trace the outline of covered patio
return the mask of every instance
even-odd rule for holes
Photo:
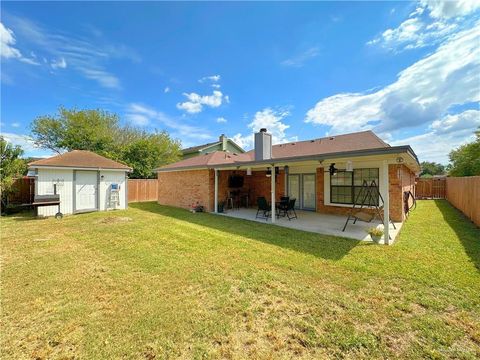
[[[336,207],[337,215],[319,208],[319,203],[323,202],[323,196],[318,194],[324,186],[323,175],[325,171],[323,167],[319,167],[319,161],[306,161],[286,163],[260,164],[252,164],[233,167],[214,168],[214,199],[213,209],[216,214],[282,226],[299,230],[354,239],[364,241],[372,241],[367,229],[374,227],[385,231],[379,243],[387,245],[393,244],[403,222],[394,222],[395,228],[387,219],[391,219],[389,209],[389,192],[383,189],[388,189],[389,176],[388,162],[384,159],[375,161],[373,166],[379,167],[382,198],[382,206],[375,218],[370,223],[359,220],[354,224],[352,219],[344,231],[342,231],[346,221],[348,211],[351,206]],[[270,209],[269,213],[276,213],[281,196],[289,196],[291,192],[288,185],[288,177],[294,168],[309,169],[308,173],[313,175],[315,180],[313,197],[314,205],[309,209],[299,209],[298,202],[294,205],[298,217],[290,220],[286,217],[256,218],[258,197],[264,197]],[[227,199],[231,197],[232,189],[229,184],[229,179],[232,175],[243,177],[244,181],[238,193],[237,198],[231,202]],[[373,213],[373,207],[365,206],[364,211]],[[326,161],[321,164],[328,169],[331,163]],[[222,211],[218,211],[220,203]],[[342,160],[336,160],[338,165]],[[385,224],[389,224],[386,230]],[[244,194],[247,194],[246,201]],[[381,221],[380,216],[385,220]]]
[[[310,211],[296,210],[298,218],[290,220],[286,217],[279,217],[274,220],[274,225],[300,230],[322,234],[349,238],[357,240],[367,241],[371,241],[370,237],[365,230],[371,227],[377,227],[383,229],[383,223],[379,220],[375,219],[368,223],[361,221],[357,221],[355,225],[351,220],[343,233],[342,230],[347,217],[338,215],[327,214]],[[239,209],[229,210],[223,213],[217,213],[220,215],[263,223],[272,224],[271,218],[266,219],[262,218],[256,218],[257,208],[241,208]],[[391,238],[390,243],[394,241],[402,226],[402,222],[394,222],[396,229],[390,223],[389,230],[389,234]],[[380,243],[384,243],[383,238]]]

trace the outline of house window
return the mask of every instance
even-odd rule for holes
[[[351,172],[343,171],[339,171],[334,175],[330,175],[330,203],[347,204],[353,204],[361,190],[364,181],[366,180],[369,185],[374,180],[378,187],[379,184],[379,168],[365,168],[363,169],[355,169]],[[374,199],[366,199],[365,205],[379,205],[378,193]],[[358,203],[362,203],[362,199],[358,199]]]

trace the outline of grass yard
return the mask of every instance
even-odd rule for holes
[[[472,359],[480,357],[480,231],[445,201],[422,201],[405,225],[394,246],[387,247],[207,214],[196,214],[151,203],[136,204],[124,211],[96,213],[65,217],[61,222],[54,219],[34,219],[27,216],[1,218],[2,275],[1,280],[1,359],[105,359],[224,358],[228,359],[339,358],[361,359],[384,358],[439,358]]]

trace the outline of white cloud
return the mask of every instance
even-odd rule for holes
[[[472,129],[475,129],[480,126],[480,110],[467,110],[461,113],[452,115],[447,115],[440,120],[436,120],[430,125],[430,129],[437,134],[445,134],[454,133],[465,130],[472,132]]]
[[[249,135],[243,135],[239,133],[233,136],[232,140],[240,146],[247,149],[253,147],[253,141],[254,133],[259,131],[262,128],[267,128],[268,132],[272,134],[272,140],[273,144],[277,144],[292,141],[296,141],[297,137],[288,137],[285,132],[290,126],[284,123],[283,120],[291,114],[286,110],[275,110],[271,108],[266,108],[257,112],[256,112],[254,117],[248,126],[251,132]]]
[[[169,88],[168,86],[164,88],[164,93],[169,93],[170,91],[170,86]]]
[[[281,65],[293,67],[302,67],[307,61],[312,59],[318,56],[319,54],[319,48],[317,47],[311,47],[305,51],[291,58],[285,60],[281,62]]]
[[[412,147],[419,157],[419,161],[436,161],[444,164],[448,163],[448,155],[451,150],[474,140],[474,131],[480,124],[480,111],[474,110],[468,110],[459,114],[453,115],[448,115],[439,120],[434,121],[427,132],[422,134],[398,140],[392,141],[390,145],[403,145],[408,144]]]
[[[40,148],[36,146],[33,140],[30,136],[21,134],[8,133],[2,132],[0,136],[3,136],[6,141],[14,145],[19,145],[24,151],[26,156],[44,157],[53,155],[53,153],[49,150],[40,149]]]
[[[349,132],[374,128],[376,131],[383,132],[404,128],[413,127],[431,122],[439,118],[453,106],[480,101],[480,95],[478,77],[480,70],[480,48],[477,43],[480,33],[478,26],[474,27],[451,36],[433,53],[418,61],[398,74],[397,81],[379,90],[367,93],[343,93],[322,99],[311,109],[307,113],[305,122],[330,126],[333,133]]]
[[[1,57],[8,59],[17,59],[25,63],[33,65],[37,65],[39,64],[36,60],[32,58],[28,58],[23,56],[19,49],[15,48],[16,41],[14,33],[11,29],[7,28],[0,22],[0,53]]]
[[[15,128],[19,128],[21,124],[18,122],[14,122],[10,125]]]
[[[421,0],[420,2],[423,7],[428,8],[430,12],[430,16],[437,18],[446,18],[459,17],[467,15],[471,13],[480,8],[480,0],[461,0],[449,1],[427,0]]]
[[[14,47],[16,42],[13,31],[7,28],[0,22],[0,35],[1,53],[1,57],[8,58],[21,58],[22,56],[20,51]]]
[[[198,80],[201,83],[209,81],[214,83],[220,81],[221,77],[221,76],[217,74],[218,75],[205,76]]]
[[[221,85],[219,84],[215,84],[215,83],[211,85],[212,87],[216,89],[220,89],[221,87]]]
[[[369,45],[379,44],[387,49],[395,51],[418,48],[435,45],[442,41],[446,36],[452,33],[456,30],[457,26],[456,24],[449,24],[438,21],[430,24],[425,23],[419,18],[415,17],[406,20],[398,27],[394,29],[388,29],[383,32],[381,36],[374,39],[368,42]]]
[[[58,69],[59,68],[64,69],[68,66],[67,65],[66,61],[64,57],[61,57],[61,58],[57,60],[53,60],[51,63],[51,67],[54,69]]]
[[[80,73],[87,78],[95,81],[102,86],[110,89],[121,88],[120,80],[108,70],[108,61],[115,58],[119,58],[128,59],[135,62],[141,61],[133,50],[123,45],[114,45],[100,37],[83,37],[77,33],[75,34],[67,34],[56,31],[49,31],[36,23],[28,19],[8,14],[7,17],[13,28],[24,46],[34,46],[39,49],[40,54],[28,59],[24,58],[20,61],[41,65],[36,59],[42,59],[44,66],[48,66],[55,69],[68,67]]]
[[[140,126],[161,124],[172,130],[172,135],[177,136],[184,141],[185,139],[202,140],[210,140],[212,137],[209,132],[202,128],[182,123],[182,120],[176,118],[172,118],[162,112],[145,105],[136,103],[130,103],[126,109],[126,118],[136,125]]]
[[[421,1],[415,11],[410,14],[408,19],[402,22],[398,27],[385,30],[383,33],[367,43],[369,45],[378,45],[384,48],[395,52],[435,45],[439,44],[456,31],[462,30],[471,25],[470,22],[460,18],[451,18],[454,16],[463,15],[467,15],[476,10],[480,4],[480,0],[473,1]]]
[[[85,67],[79,67],[79,70],[84,74],[86,78],[90,79],[95,80],[104,87],[109,88],[118,89],[121,87],[119,79],[115,76],[103,70]]]
[[[148,117],[142,114],[134,113],[127,113],[126,115],[126,119],[132,123],[133,125],[142,127],[148,125],[150,122]]]
[[[223,101],[229,102],[228,96],[223,96],[222,92],[218,90],[214,90],[212,95],[208,95],[202,96],[196,93],[184,93],[183,95],[187,97],[188,101],[181,103],[177,103],[177,108],[185,111],[189,113],[198,113],[202,111],[204,106],[215,108],[221,106]]]
[[[227,119],[223,117],[218,117],[216,120],[217,123],[227,123]]]

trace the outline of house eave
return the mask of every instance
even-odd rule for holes
[[[250,167],[262,165],[269,165],[277,163],[285,164],[304,161],[321,161],[349,157],[362,157],[378,155],[390,155],[405,153],[411,156],[419,167],[418,159],[412,148],[408,145],[403,145],[401,146],[395,146],[372,149],[359,150],[324,154],[302,156],[282,158],[274,158],[258,161],[245,161],[214,165],[190,166],[171,168],[160,168],[153,170],[156,172],[167,172],[188,170],[217,169],[237,167]]]
[[[87,170],[96,171],[100,170],[107,171],[131,172],[134,170],[130,168],[119,168],[97,167],[89,167],[71,166],[49,165],[29,165],[28,168],[29,170],[34,169],[48,169],[53,170],[57,169],[58,170],[84,170],[89,171]]]

